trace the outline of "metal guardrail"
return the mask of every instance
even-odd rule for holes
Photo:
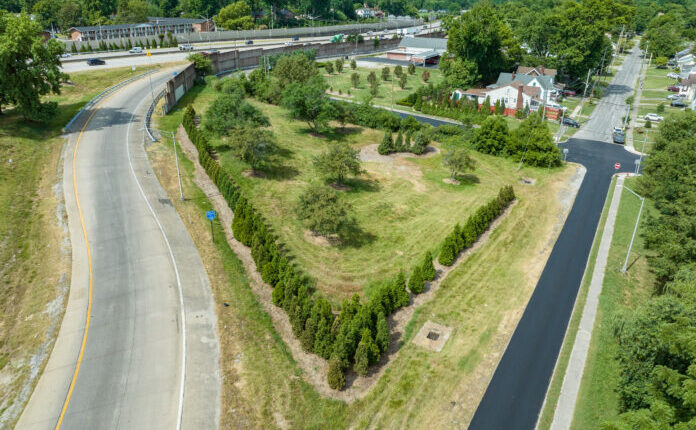
[[[94,97],[74,115],[74,117],[63,127],[63,131],[68,131],[74,122],[79,118],[82,113],[93,106],[102,99],[102,98],[129,83],[148,75],[149,74],[155,71],[149,71],[132,77],[113,86],[108,88],[100,93]]]
[[[154,142],[157,140],[154,136],[151,130],[151,118],[155,108],[159,101],[164,95],[166,91],[166,87],[160,91],[154,98],[150,105],[146,114],[145,121],[145,129],[148,135],[152,142]]]

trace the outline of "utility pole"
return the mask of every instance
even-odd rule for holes
[[[591,68],[587,70],[589,71],[588,72],[585,84],[585,86],[583,94],[583,100],[586,96],[587,90],[589,82],[589,78],[592,70]]]
[[[626,186],[624,188],[639,198],[641,202],[641,204],[632,236],[629,246],[626,258],[621,271],[625,274],[627,270],[627,266],[631,251],[632,247],[636,234],[643,208],[644,204],[645,198],[639,195],[635,192]]]

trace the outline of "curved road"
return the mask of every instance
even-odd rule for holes
[[[144,151],[143,117],[150,100],[149,81],[145,78],[125,86],[82,115],[75,124],[64,153],[64,187],[73,251],[72,283],[65,316],[51,357],[18,424],[17,429],[150,429],[216,428],[219,422],[220,385],[215,311],[208,279],[197,251],[187,231],[152,171]],[[153,85],[160,86],[171,76],[172,70],[152,76]]]
[[[500,361],[469,427],[472,430],[530,430],[535,428],[584,273],[612,176],[618,172],[634,172],[637,156],[625,150],[623,146],[611,143],[613,126],[621,126],[621,120],[626,111],[624,100],[633,90],[640,66],[639,52],[637,48],[625,61],[589,120],[576,135],[561,147],[569,149],[568,160],[585,166],[587,171],[570,213],[556,242],[532,296]],[[618,162],[622,165],[617,171],[613,165]]]

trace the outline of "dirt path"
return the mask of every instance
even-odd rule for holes
[[[491,232],[505,219],[517,202],[515,201],[494,221],[486,232],[469,248],[458,256],[452,266],[442,266],[434,260],[437,275],[434,281],[427,283],[423,293],[412,297],[410,305],[399,310],[388,318],[390,329],[390,343],[388,351],[382,356],[379,364],[372,367],[370,373],[362,378],[350,370],[346,376],[346,388],[341,391],[335,391],[328,386],[326,379],[329,361],[303,350],[298,339],[294,335],[287,315],[283,310],[272,303],[272,287],[262,281],[251,255],[251,250],[235,239],[231,227],[234,215],[224,198],[199,163],[197,151],[181,125],[177,131],[177,137],[183,151],[195,165],[194,182],[206,195],[218,213],[228,244],[241,261],[249,279],[250,287],[265,310],[272,319],[274,327],[292,353],[293,358],[303,371],[303,376],[321,395],[349,402],[364,397],[383,374],[398,354],[406,325],[417,308],[431,299],[447,275],[471,254],[485,244]]]

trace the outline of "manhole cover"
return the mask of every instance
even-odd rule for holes
[[[439,339],[440,335],[439,333],[434,331],[430,331],[427,335],[427,338],[434,341]]]

